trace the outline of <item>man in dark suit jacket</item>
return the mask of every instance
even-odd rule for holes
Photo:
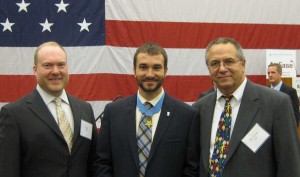
[[[282,67],[280,64],[276,63],[270,63],[272,64],[268,65],[268,76],[270,84],[271,84],[270,87],[276,90],[280,91],[289,95],[292,102],[292,104],[296,121],[297,127],[299,124],[300,117],[299,110],[299,101],[296,89],[287,85],[283,83],[281,78],[282,74]]]
[[[100,163],[100,172],[98,177],[138,177],[142,176],[151,177],[167,177],[198,176],[199,158],[199,118],[196,110],[192,107],[166,94],[162,87],[163,82],[166,76],[167,68],[167,55],[164,49],[154,43],[147,43],[138,48],[134,56],[134,74],[139,85],[139,89],[137,94],[109,104],[105,107],[103,120],[102,122],[99,141]],[[151,147],[146,166],[145,172],[141,172],[141,161],[142,150],[138,143],[141,118],[143,108],[139,107],[146,102],[150,102],[156,111],[151,118],[150,129],[152,129]]]
[[[216,86],[214,82],[212,82],[213,86],[212,88],[208,90],[203,92],[199,95],[198,99],[200,99],[205,96],[215,91],[216,91]]]
[[[215,91],[215,88],[212,88],[208,90],[204,92],[203,92],[199,95],[198,99],[200,99],[209,94]]]
[[[253,83],[246,78],[245,73],[245,59],[240,44],[234,40],[229,38],[218,38],[210,43],[206,50],[206,63],[212,79],[216,83],[218,90],[215,92],[201,99],[193,105],[198,109],[200,116],[200,144],[201,148],[200,157],[200,176],[211,176],[215,173],[220,174],[224,177],[264,177],[287,176],[299,176],[300,172],[300,145],[296,129],[296,125],[290,100],[287,95]],[[225,124],[218,124],[225,101],[221,95],[227,96],[232,95],[233,97],[229,102],[231,111],[230,115],[231,129],[229,128],[230,134],[229,145],[221,152],[213,151],[218,145],[214,141],[220,141],[216,133],[220,126]],[[216,156],[225,159],[224,161],[215,163],[214,159],[212,159],[212,152]]]
[[[38,84],[36,88],[33,92],[15,102],[9,104],[2,107],[0,114],[0,176],[7,177],[94,177],[94,173],[97,147],[96,148],[98,134],[97,133],[93,111],[89,104],[74,97],[66,93],[64,89],[68,81],[69,75],[68,76],[67,57],[65,51],[60,45],[55,42],[48,42],[39,46],[36,51],[33,69],[36,75]],[[58,119],[55,108],[54,98],[61,98],[63,101],[62,106],[71,130],[72,144],[68,145],[62,132],[58,125]]]

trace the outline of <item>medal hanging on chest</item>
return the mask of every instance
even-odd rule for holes
[[[159,113],[158,112],[161,110],[163,101],[164,100],[165,92],[155,106],[150,109],[147,109],[142,103],[138,96],[137,97],[137,105],[140,111],[147,116],[146,119],[145,127],[146,126],[150,128],[153,126],[152,118],[153,114]]]
[[[148,116],[146,118],[146,122],[145,126],[148,126],[146,127],[151,128],[153,125],[152,121],[152,117]]]

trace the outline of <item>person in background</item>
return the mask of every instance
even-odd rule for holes
[[[0,117],[0,176],[7,177],[93,177],[97,168],[96,160],[97,156],[97,133],[93,111],[91,105],[74,97],[67,93],[64,89],[68,82],[69,78],[67,60],[67,55],[62,46],[55,42],[46,42],[37,47],[34,56],[34,63],[33,70],[36,76],[37,82],[36,88],[29,94],[12,103],[7,104],[1,108]]]
[[[139,87],[137,93],[133,95],[115,102],[107,104],[104,110],[104,116],[102,122],[99,141],[100,165],[100,173],[96,176],[101,177],[184,177],[198,177],[199,173],[199,118],[196,109],[168,95],[162,87],[168,69],[167,64],[168,60],[167,53],[158,44],[149,42],[139,47],[134,54],[133,65],[133,72]]]
[[[238,42],[230,38],[222,37],[216,39],[209,44],[206,50],[205,57],[206,63],[212,80],[216,83],[217,91],[206,96],[196,102],[193,106],[198,109],[200,117],[200,177],[269,177],[300,176],[300,145],[297,133],[296,124],[294,120],[294,115],[290,98],[285,94],[251,82],[245,75],[245,71],[246,61],[241,47]]]
[[[300,96],[298,97],[299,105],[299,110],[300,108]]]
[[[215,89],[217,89],[215,84],[216,83],[212,82],[213,87],[210,89],[206,91],[201,93],[198,98],[199,99],[200,99],[205,96],[215,91],[217,90]]]
[[[281,78],[282,76],[282,67],[280,64],[276,63],[270,63],[272,64],[268,65],[268,71],[267,71],[270,84],[272,85],[268,86],[275,90],[280,91],[287,94],[290,98],[292,103],[293,108],[296,122],[297,128],[299,124],[300,115],[299,112],[299,101],[296,89],[287,85],[283,83]]]

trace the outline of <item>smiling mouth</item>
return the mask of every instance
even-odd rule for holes
[[[147,86],[153,85],[157,82],[154,81],[145,81],[144,84],[149,85]]]
[[[141,82],[149,83],[153,83],[158,81],[155,79],[146,79]]]
[[[63,80],[60,78],[51,78],[53,79],[49,79],[49,80],[55,82]]]
[[[229,76],[221,76],[217,78],[221,79],[225,79],[231,77]]]

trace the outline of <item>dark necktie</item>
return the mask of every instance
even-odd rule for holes
[[[223,96],[222,96],[225,100],[224,110],[223,111],[220,118],[216,135],[216,139],[215,140],[213,153],[209,163],[209,177],[222,177],[223,170],[225,165],[224,162],[227,156],[227,155],[229,148],[230,133],[231,127],[231,114],[232,110],[231,106],[229,102],[233,96],[232,95],[227,97]]]
[[[138,129],[137,137],[138,151],[139,157],[140,173],[140,177],[146,176],[145,175],[145,173],[148,161],[148,157],[150,152],[152,140],[152,127],[151,129],[152,123],[152,117],[148,117],[144,114],[143,113]],[[150,109],[152,107],[151,103],[147,102],[143,105],[148,109]]]

